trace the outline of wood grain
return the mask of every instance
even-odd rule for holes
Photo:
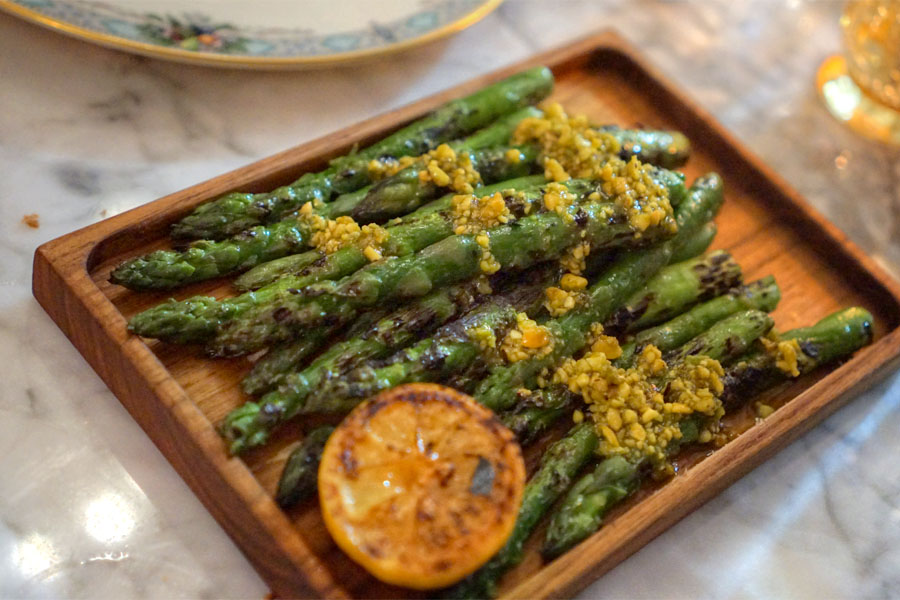
[[[720,232],[714,247],[729,248],[744,268],[747,280],[774,273],[782,289],[783,300],[774,314],[779,330],[808,324],[841,307],[857,303],[870,309],[876,317],[876,342],[839,367],[811,374],[767,394],[766,401],[780,409],[758,425],[746,411],[728,419],[735,439],[710,455],[696,453],[680,458],[680,475],[663,485],[646,489],[614,512],[608,525],[573,551],[545,566],[532,539],[524,563],[504,578],[500,592],[510,597],[544,597],[572,595],[818,422],[897,364],[900,347],[900,286],[718,124],[639,57],[638,53],[614,33],[605,32],[480,78],[421,101],[255,163],[47,243],[35,254],[33,284],[35,297],[112,390],[280,597],[409,597],[417,594],[376,582],[337,549],[323,527],[314,501],[285,513],[271,499],[285,457],[302,434],[304,424],[290,425],[277,433],[270,444],[239,459],[229,458],[214,427],[228,411],[246,401],[237,384],[251,365],[246,358],[212,362],[193,350],[142,340],[126,333],[127,318],[174,294],[135,294],[107,283],[109,271],[123,259],[165,246],[168,226],[202,202],[233,190],[261,191],[285,184],[358,144],[367,144],[436,106],[534,64],[547,64],[558,77],[553,99],[598,121],[682,130],[692,141],[696,150],[685,171],[689,180],[712,169],[724,176],[728,201],[717,220]],[[182,299],[200,293],[221,297],[232,295],[227,282],[213,281],[178,291],[175,296]],[[526,453],[532,465],[541,445],[552,439],[552,434]]]

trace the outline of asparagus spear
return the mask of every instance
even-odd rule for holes
[[[611,507],[638,489],[641,480],[639,465],[633,463],[620,456],[612,456],[600,462],[593,471],[579,479],[568,492],[561,506],[554,514],[547,531],[545,541],[541,551],[546,560],[555,558],[598,529],[606,513]]]
[[[722,182],[717,174],[711,173],[696,180],[689,193],[688,200],[677,208],[676,215],[679,230],[675,238],[656,246],[628,253],[613,264],[589,290],[586,303],[558,319],[548,321],[545,325],[551,332],[554,342],[553,352],[543,357],[524,360],[508,365],[493,368],[476,390],[474,398],[495,411],[509,407],[515,399],[515,390],[522,388],[534,388],[537,377],[543,369],[549,368],[563,358],[577,352],[585,345],[591,324],[604,321],[646,281],[668,262],[671,256],[711,219],[722,204]]]
[[[249,352],[291,334],[291,330],[335,319],[335,313],[352,308],[361,308],[399,299],[417,297],[437,287],[475,276],[482,270],[485,257],[492,256],[499,268],[510,270],[524,269],[542,260],[558,258],[570,247],[581,242],[589,243],[593,251],[648,244],[670,235],[669,223],[664,221],[643,231],[639,239],[618,206],[610,202],[592,201],[582,204],[573,204],[569,212],[575,216],[568,219],[554,211],[530,215],[514,222],[489,229],[483,235],[489,241],[490,255],[474,234],[456,235],[444,239],[415,254],[373,263],[339,282],[322,282],[306,287],[300,295],[280,298],[283,302],[252,309],[222,325],[215,339],[208,345],[212,354],[226,356]],[[279,320],[272,318],[276,312],[284,317]],[[620,216],[608,218],[610,211]]]
[[[402,170],[396,174],[373,185],[349,215],[358,222],[380,222],[403,215],[415,210],[427,202],[447,192],[447,188],[439,186],[430,180],[424,182],[420,177],[421,165],[413,165]],[[526,176],[539,171],[538,160],[538,149],[534,146],[524,146],[513,148],[507,145],[477,150],[458,150],[457,153],[467,153],[473,169],[478,172],[483,183],[488,184]],[[516,152],[515,160],[509,160],[509,151]]]
[[[640,330],[664,321],[682,312],[694,303],[719,295],[729,289],[741,284],[742,276],[740,267],[727,251],[717,251],[708,255],[681,262],[663,269],[640,290],[634,294],[604,322],[605,331],[611,336],[622,332]]]
[[[496,584],[502,574],[522,560],[524,544],[549,506],[568,488],[578,471],[591,459],[599,441],[591,423],[583,423],[572,428],[568,434],[550,446],[542,457],[540,466],[526,485],[515,527],[504,547],[487,563],[477,571],[446,591],[445,597],[456,598],[488,598],[496,595]]]
[[[521,390],[513,408],[500,414],[501,421],[515,434],[521,445],[526,445],[532,442],[542,433],[548,429],[564,415],[569,414],[578,401],[578,397],[561,386],[553,386],[538,390]]]
[[[773,319],[767,314],[759,310],[751,309],[736,313],[716,323],[706,331],[675,350],[664,355],[665,360],[670,363],[678,363],[683,361],[689,356],[707,356],[718,359],[729,359],[736,358],[745,353],[756,339],[768,332],[772,327],[774,323]]]
[[[675,168],[684,164],[687,160],[690,153],[690,142],[681,132],[635,129],[622,129],[616,126],[604,126],[600,128],[616,137],[621,145],[620,155],[625,160],[636,154],[642,161],[668,168]]]
[[[327,169],[317,173],[307,173],[293,183],[268,193],[260,194],[233,192],[215,201],[204,204],[172,228],[174,238],[220,239],[256,225],[273,222],[310,201],[328,201],[335,195],[354,191],[369,182],[367,163],[372,159],[383,157],[396,157],[422,154],[438,145],[479,129],[506,114],[539,101],[551,92],[554,77],[546,67],[535,67],[480,90],[466,97],[451,101],[431,114],[405,127],[370,146],[355,153],[335,159]]]
[[[634,490],[639,482],[639,465],[619,464],[613,470],[608,459],[598,466],[596,471],[582,479],[572,488],[559,510],[555,513],[548,530],[543,552],[546,557],[555,557],[572,547],[598,529],[607,510]],[[839,311],[820,321],[815,326],[793,330],[779,337],[783,340],[797,340],[802,352],[797,364],[801,375],[832,361],[848,355],[871,341],[871,314],[860,308],[854,307]],[[724,379],[723,404],[730,410],[765,388],[791,376],[775,365],[776,359],[771,353],[759,352],[729,368]],[[679,443],[670,448],[670,455],[697,438],[689,432],[691,427],[696,431],[696,422],[690,419],[681,423],[683,436]]]
[[[713,240],[717,232],[717,225],[713,222],[708,222],[698,233],[693,236],[674,253],[670,262],[676,263],[688,260],[706,252]]]
[[[636,464],[620,456],[612,456],[601,461],[592,472],[585,475],[572,486],[550,521],[541,553],[548,560],[557,557],[583,540],[599,528],[608,510],[638,489],[644,474],[641,464]],[[672,443],[667,449],[669,456],[675,454],[678,449],[697,440],[699,429],[696,419],[688,418],[680,423],[682,438],[676,443]]]
[[[242,381],[242,388],[246,394],[259,394],[277,387],[287,374],[298,371],[306,364],[308,359],[333,340],[333,338],[325,339],[314,331],[305,333],[299,338],[269,349],[254,365],[250,372]],[[365,336],[382,320],[391,313],[385,309],[365,312],[351,324],[345,331],[341,332],[341,341],[359,336]],[[431,300],[430,296],[422,299],[427,305]],[[454,290],[448,290],[444,293],[451,294]]]
[[[219,325],[242,314],[255,306],[273,305],[284,295],[320,279],[336,278],[357,270],[369,262],[360,248],[352,246],[324,257],[315,251],[313,261],[298,277],[283,277],[256,291],[221,301],[205,296],[198,296],[182,301],[171,300],[136,315],[129,323],[129,330],[140,335],[177,343],[196,343],[205,341],[214,336]],[[398,226],[388,228],[389,235],[384,252],[402,255],[412,252],[448,235],[452,227],[450,216],[424,206],[420,215]],[[500,186],[484,188],[492,193],[508,187],[513,190],[518,186],[526,188],[545,180],[541,177],[513,180]],[[515,196],[507,196],[513,210],[521,210],[521,201]],[[436,202],[449,207],[450,197]]]
[[[169,289],[226,275],[238,271],[246,270],[260,263],[299,252],[308,247],[308,228],[296,219],[290,219],[267,226],[258,226],[242,231],[224,241],[202,240],[194,242],[185,251],[161,250],[123,262],[110,273],[110,281],[133,290]]]
[[[333,345],[317,357],[308,367],[297,373],[282,374],[277,390],[266,394],[259,403],[248,402],[229,413],[225,418],[220,429],[228,444],[231,453],[236,454],[266,442],[271,431],[300,412],[308,412],[304,404],[315,391],[332,381],[336,381],[363,361],[387,356],[391,351],[409,344],[419,336],[464,313],[483,299],[475,281],[436,291],[416,302],[395,311],[368,328]],[[249,382],[245,382],[245,389],[251,384],[255,390],[264,384],[258,375]],[[523,286],[510,296],[519,297],[539,283]],[[502,302],[505,297],[500,295],[495,298]]]
[[[640,332],[629,342],[622,346],[622,355],[614,362],[621,367],[632,366],[634,357],[638,355],[644,346],[653,345],[665,352],[675,349],[711,327],[717,322],[742,310],[753,309],[771,313],[780,299],[780,291],[772,276],[768,276],[753,283],[734,289],[723,295],[701,304],[661,325]]]
[[[871,342],[873,334],[873,316],[866,310],[859,307],[850,307],[836,312],[822,319],[813,326],[791,330],[780,335],[779,339],[783,341],[795,340],[800,351],[797,355],[797,369],[800,375],[808,373],[817,368],[849,355],[863,346]],[[741,399],[754,395],[763,389],[790,378],[790,374],[777,365],[777,358],[770,352],[756,350],[727,370],[724,379],[723,403],[728,408]]]
[[[317,488],[317,472],[323,449],[334,428],[333,426],[322,426],[309,432],[302,442],[291,454],[286,464],[278,485],[276,496],[276,500],[281,507],[287,508],[312,496]]]

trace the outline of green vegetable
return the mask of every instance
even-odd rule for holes
[[[304,327],[334,321],[337,313],[420,296],[438,287],[473,277],[481,272],[481,264],[487,255],[473,233],[448,237],[414,254],[391,258],[371,264],[339,282],[320,282],[304,288],[301,294],[282,295],[277,303],[253,308],[221,325],[215,339],[208,346],[213,355],[228,356],[250,352],[281,339]],[[515,271],[529,267],[541,260],[557,259],[570,247],[580,242],[588,242],[594,251],[648,244],[671,234],[665,225],[649,228],[638,238],[624,216],[608,218],[608,213],[621,211],[614,203],[598,201],[572,205],[573,218],[549,211],[531,215],[486,231],[492,257],[502,269]],[[569,183],[570,190],[581,182]],[[677,177],[672,185],[680,185]]]
[[[276,501],[282,508],[287,508],[303,501],[311,497],[316,493],[318,468],[324,446],[334,429],[334,426],[322,426],[311,431],[307,434],[303,441],[290,455],[281,476],[276,493]]]
[[[524,544],[542,517],[559,496],[568,489],[577,473],[593,456],[598,440],[591,423],[583,423],[572,428],[568,434],[550,446],[542,457],[540,466],[526,485],[515,528],[503,548],[487,563],[477,571],[446,591],[443,597],[454,598],[488,598],[496,595],[496,584],[502,574],[522,560]]]
[[[367,397],[400,384],[428,381],[439,381],[469,369],[478,358],[483,356],[482,342],[491,337],[499,343],[506,331],[515,325],[517,312],[533,313],[540,309],[544,298],[544,289],[555,273],[556,269],[546,269],[536,274],[530,283],[517,285],[505,294],[492,297],[490,302],[476,308],[457,320],[439,329],[435,334],[412,345],[381,361],[369,362],[307,395],[305,403],[297,412],[347,412]],[[263,403],[281,403],[289,400],[282,395],[282,389],[264,397]]]
[[[643,162],[658,165],[665,168],[675,168],[684,164],[688,159],[690,152],[690,142],[682,133],[675,131],[667,131],[632,129],[622,129],[615,126],[604,126],[600,128],[616,137],[622,146],[620,156],[626,160],[632,156],[636,156]]]
[[[533,145],[524,145],[513,148],[508,145],[509,139],[516,126],[526,115],[517,112],[506,129],[495,125],[487,129],[496,129],[495,144],[478,145],[470,143],[450,144],[459,153],[468,151],[473,168],[478,171],[484,183],[488,184],[541,171],[538,147]],[[442,189],[430,182],[423,183],[419,179],[420,165],[414,165],[403,170],[395,175],[375,184],[368,189],[363,200],[350,214],[358,222],[378,222],[406,214],[435,196]],[[626,159],[633,155],[645,163],[669,168],[680,166],[687,158],[690,148],[686,138],[678,132],[613,129],[603,128],[620,141],[622,147],[621,158]],[[510,162],[507,156],[510,151],[515,151],[519,154],[516,161]],[[484,192],[476,190],[479,195]]]
[[[501,420],[516,436],[520,444],[525,445],[530,444],[541,434],[547,430],[562,417],[570,413],[580,398],[561,386],[552,386],[538,390],[523,390],[518,393],[518,397],[513,407],[500,415]]]
[[[448,191],[446,187],[442,187],[429,180],[424,182],[418,177],[423,165],[417,164],[406,168],[394,175],[371,186],[363,199],[349,215],[359,223],[379,222],[408,214],[429,201]],[[458,153],[468,153],[473,169],[478,172],[484,184],[490,184],[525,176],[539,171],[537,160],[538,150],[533,146],[524,146],[514,149],[520,154],[520,159],[512,163],[507,157],[507,151],[511,149],[508,145],[477,150],[459,150]],[[476,188],[474,193],[479,196],[484,195],[482,188]]]
[[[277,391],[270,392],[259,403],[248,402],[230,412],[225,418],[220,428],[232,454],[237,454],[247,449],[265,443],[273,429],[303,410],[308,396],[332,381],[342,381],[346,374],[364,361],[383,357],[411,343],[416,339],[468,310],[482,299],[476,283],[472,282],[438,290],[412,304],[402,307],[376,322],[370,327],[355,328],[347,337],[325,350],[306,368],[298,372],[276,370],[280,365],[262,367],[264,372],[253,371],[244,382],[245,391],[254,393],[267,390],[277,383]]]
[[[186,251],[161,250],[126,261],[111,272],[110,281],[133,290],[169,289],[242,271],[270,260],[299,252],[308,246],[308,228],[296,219],[290,219],[267,226],[259,226],[243,231],[228,239],[221,241],[204,240],[193,242]]]
[[[796,340],[800,352],[797,357],[797,369],[801,375],[849,355],[870,342],[873,336],[873,316],[866,310],[859,307],[850,307],[831,314],[810,327],[795,329],[781,334],[778,339],[784,341]],[[723,380],[724,386],[723,403],[728,407],[745,398],[751,397],[763,389],[790,378],[790,374],[778,367],[773,353],[760,350],[755,350],[727,371]]]
[[[613,456],[604,459],[590,472],[573,485],[552,517],[545,536],[545,541],[541,551],[545,558],[552,559],[564,553],[599,529],[606,514],[610,509],[636,491],[648,472],[642,465],[633,463],[620,456]],[[697,441],[702,420],[690,415],[679,423],[682,437],[667,447],[667,454],[672,457],[683,447]]]
[[[645,329],[679,314],[695,303],[721,294],[742,283],[742,269],[728,252],[717,251],[706,255],[665,267],[646,283],[643,288],[634,294],[603,323],[607,334]]]
[[[318,281],[337,279],[351,274],[369,263],[362,249],[356,245],[349,245],[327,256],[316,250],[286,257],[260,265],[237,279],[235,284],[238,289],[257,289],[287,275],[292,275],[291,286],[297,289]],[[427,205],[418,211],[408,215],[399,222],[385,228],[388,235],[382,249],[385,256],[402,256],[422,249],[453,234],[453,222],[450,210],[452,195],[448,195]],[[530,203],[539,199],[539,186],[547,181],[541,176],[532,176],[509,180],[479,189],[479,193],[487,195],[507,190],[522,191],[531,190]],[[513,209],[522,202],[510,193],[504,197]]]
[[[664,268],[646,283],[632,298],[646,298],[647,312],[657,313],[657,306],[669,307],[671,313],[682,311],[708,292],[707,283],[717,281],[717,277],[700,276],[692,279],[674,275],[700,271],[716,270],[733,262],[721,258],[717,252],[709,256],[694,260],[689,260]],[[563,387],[553,386],[527,393],[517,392],[518,397],[511,408],[501,414],[501,419],[517,436],[521,443],[527,444],[546,430],[561,417],[569,413],[572,404],[577,398]],[[663,338],[654,332],[667,326],[674,321],[640,333],[641,346],[658,341],[660,350],[665,351],[674,349],[707,329],[712,323],[700,323],[695,319],[676,327],[679,335]],[[623,319],[623,315],[637,316],[637,312],[632,310],[620,310],[605,324],[605,330],[627,327],[628,321]],[[637,343],[633,341],[623,346],[623,357],[615,361],[621,366],[630,366]],[[725,267],[734,272],[735,281],[740,277],[740,269],[736,265]],[[686,282],[693,291],[692,295],[684,292]],[[754,299],[760,295],[747,292],[747,296]]]
[[[295,339],[269,349],[254,365],[250,372],[242,381],[241,386],[245,393],[253,395],[263,393],[278,386],[288,374],[298,371],[314,356],[335,339],[334,335],[325,338],[311,331]],[[377,323],[389,315],[391,311],[384,309],[365,312],[344,330],[340,332],[340,341],[334,343],[335,345],[355,337],[366,335],[376,327]],[[452,294],[453,290],[442,290],[442,294]],[[426,303],[431,301],[430,296],[421,300]],[[329,332],[334,328],[326,328]]]
[[[780,291],[772,275],[750,284],[731,290],[727,293],[697,306],[661,325],[642,331],[635,335],[634,339],[622,345],[622,354],[615,362],[616,366],[625,367],[632,366],[633,360],[646,345],[654,345],[665,353],[678,347],[710,328],[717,322],[742,310],[754,309],[766,312],[772,312],[780,299]]]
[[[548,560],[557,557],[598,529],[603,518],[609,509],[635,491],[640,485],[639,467],[620,456],[614,456],[601,461],[594,470],[577,481],[567,494],[561,506],[554,514],[547,531],[542,553]]]
[[[707,251],[717,233],[717,225],[713,222],[708,222],[704,227],[691,238],[677,251],[673,255],[671,261],[673,263],[681,262],[702,254]]]
[[[751,309],[736,313],[714,324],[706,331],[697,336],[679,348],[664,355],[666,362],[671,364],[681,362],[690,356],[707,356],[721,360],[739,357],[747,351],[756,339],[766,334],[774,325],[773,319],[767,314],[759,310]]]
[[[565,463],[573,469],[560,478],[562,485],[552,476],[542,475],[543,466],[526,486],[526,496],[530,493],[543,500],[527,507],[524,501],[510,542],[486,565],[451,590],[451,597],[482,598],[495,595],[497,582],[504,572],[521,561],[523,545],[540,520],[561,494],[567,490],[574,474],[592,457],[589,452],[586,456],[578,456],[578,463],[572,457]],[[550,525],[553,537],[548,550],[553,553],[561,552],[591,534],[612,502],[627,496],[620,490],[601,490],[615,483],[629,490],[633,489],[628,467],[604,472],[623,476],[621,480],[608,478],[579,486],[579,492],[568,497],[573,506],[564,505],[562,518],[576,514],[576,520]],[[761,334],[759,329],[747,324],[759,322],[757,316],[746,310],[740,318],[729,321],[730,331],[708,336],[703,346],[707,356],[727,362],[736,356],[733,344],[749,345]],[[596,448],[598,441],[594,423],[587,421],[578,425],[556,444],[565,444],[568,448],[576,443],[576,435],[579,448],[590,443]],[[689,355],[697,345],[693,339],[682,352],[681,348],[672,354],[675,358],[669,366]]]
[[[135,290],[168,289],[241,271],[287,256],[298,257],[293,260],[294,268],[303,268],[315,261],[320,255],[297,254],[308,247],[312,236],[307,223],[292,216],[267,226],[260,225],[240,232],[222,241],[204,240],[193,242],[187,251],[162,250],[124,262],[111,273],[110,281]],[[432,184],[420,182],[418,176],[421,164],[404,170],[396,175],[357,192],[347,194],[315,210],[322,217],[332,219],[348,214],[360,223],[370,223],[410,212],[426,201],[434,198],[445,189]],[[506,144],[516,124],[524,118],[541,113],[536,108],[530,107],[514,113],[471,136],[453,144],[458,151],[471,153],[474,168],[479,171],[485,183],[502,181],[526,175],[535,168],[536,149],[522,148],[522,160],[515,164],[508,161],[505,154],[507,148],[478,149],[484,144],[499,140]]]
[[[284,296],[293,296],[296,290],[316,281],[340,277],[354,272],[369,262],[359,247],[352,246],[323,257],[318,251],[295,256],[302,259],[303,271],[295,276],[278,278],[258,290],[220,301],[210,297],[198,296],[181,301],[171,300],[140,313],[130,320],[129,329],[136,334],[176,343],[200,343],[212,338],[221,325],[253,308],[274,305]],[[387,229],[390,233],[385,252],[400,255],[408,254],[452,233],[452,224],[448,214],[431,209],[435,207],[450,207],[450,197],[432,203],[410,216],[401,224]],[[509,181],[503,184],[514,190],[518,185],[526,188],[544,181],[542,176]],[[269,274],[274,272],[275,261],[259,266]],[[511,196],[509,201],[521,204],[515,197]],[[245,274],[251,277],[255,270]],[[266,277],[261,271],[257,277]]]

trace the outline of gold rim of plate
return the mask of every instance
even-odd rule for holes
[[[387,55],[418,47],[455,34],[477,23],[497,8],[504,0],[487,0],[475,9],[454,21],[418,37],[379,47],[320,56],[292,57],[273,57],[204,53],[135,41],[109,34],[94,31],[47,16],[9,0],[0,0],[0,10],[42,27],[109,48],[177,62],[209,66],[251,69],[293,69],[322,67],[355,62],[381,55]]]

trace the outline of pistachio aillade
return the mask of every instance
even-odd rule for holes
[[[443,180],[435,179],[417,162],[378,182],[365,190],[365,198],[348,214],[360,222],[379,222],[409,213],[435,197],[448,186],[458,193],[470,193],[479,182],[488,184],[544,171],[541,149],[535,144],[509,145],[511,128],[503,141],[491,146],[479,146],[472,143],[449,144],[431,152],[448,163],[449,167],[444,167],[437,172]],[[624,160],[636,157],[643,163],[670,169],[683,165],[689,155],[690,147],[686,137],[677,132],[621,129],[616,127],[605,126],[598,129],[619,142],[616,151],[605,158],[610,158],[614,155]],[[526,114],[522,111],[515,113],[518,122],[528,118],[540,118],[540,113]],[[477,178],[453,176],[453,172],[468,173],[473,171]]]
[[[509,407],[515,400],[516,389],[534,388],[541,372],[585,347],[592,324],[604,321],[648,280],[670,261],[671,256],[692,238],[718,211],[723,201],[722,180],[717,174],[711,173],[696,180],[689,191],[687,200],[676,209],[678,232],[675,237],[663,243],[629,252],[614,262],[586,292],[586,298],[583,304],[559,318],[544,323],[550,330],[555,343],[553,351],[548,355],[493,368],[475,391],[475,398],[494,410],[501,410]]]
[[[797,348],[801,352],[792,356],[793,368],[780,363],[779,349],[774,352],[760,351],[727,368],[721,379],[723,390],[719,396],[726,410],[733,410],[757,393],[778,382],[807,373],[830,362],[848,356],[872,340],[872,316],[864,309],[852,307],[832,314],[810,327],[793,330],[776,337],[775,344],[787,344],[789,354]],[[598,529],[606,511],[636,488],[641,473],[639,464],[619,465],[611,472],[608,458],[600,464],[595,472],[586,476],[573,487],[551,521],[542,553],[549,558],[555,557],[569,549]],[[688,443],[698,441],[696,420],[688,418],[682,425],[682,438],[668,450],[671,455]],[[689,343],[686,352],[679,352],[677,356],[684,356],[698,345]],[[716,348],[726,348],[728,344],[721,344]],[[733,358],[722,362],[733,362]]]
[[[646,345],[654,345],[664,352],[674,349],[707,330],[713,323],[743,308],[757,308],[768,311],[773,310],[778,298],[778,290],[774,278],[729,290],[721,298],[727,298],[726,304],[731,310],[719,308],[718,314],[713,306],[702,311],[702,315],[719,314],[719,318],[684,317],[693,313],[701,313],[699,309],[715,300],[690,308],[697,301],[712,294],[721,293],[721,288],[714,282],[718,279],[697,271],[698,266],[714,270],[724,265],[736,284],[740,278],[740,269],[727,260],[723,261],[717,252],[709,256],[680,262],[666,267],[647,282],[641,290],[633,295],[651,313],[682,313],[662,325],[641,331],[630,342],[621,345],[622,355],[614,361],[615,366],[632,367],[635,351],[639,354]],[[515,402],[511,408],[501,413],[501,419],[517,436],[521,443],[528,443],[549,428],[560,418],[569,413],[576,397],[564,388],[552,386],[536,390],[517,389]],[[633,319],[641,315],[632,310],[624,311],[620,309],[604,325],[604,332],[628,327],[627,316]],[[693,290],[690,295],[683,287],[687,281],[684,274],[693,274]]]
[[[680,132],[645,129],[625,129],[615,126],[603,126],[598,129],[614,136],[620,144],[620,156],[624,160],[636,155],[643,162],[654,164],[666,168],[675,168],[683,165],[687,160],[690,154],[690,143],[686,136]]]

